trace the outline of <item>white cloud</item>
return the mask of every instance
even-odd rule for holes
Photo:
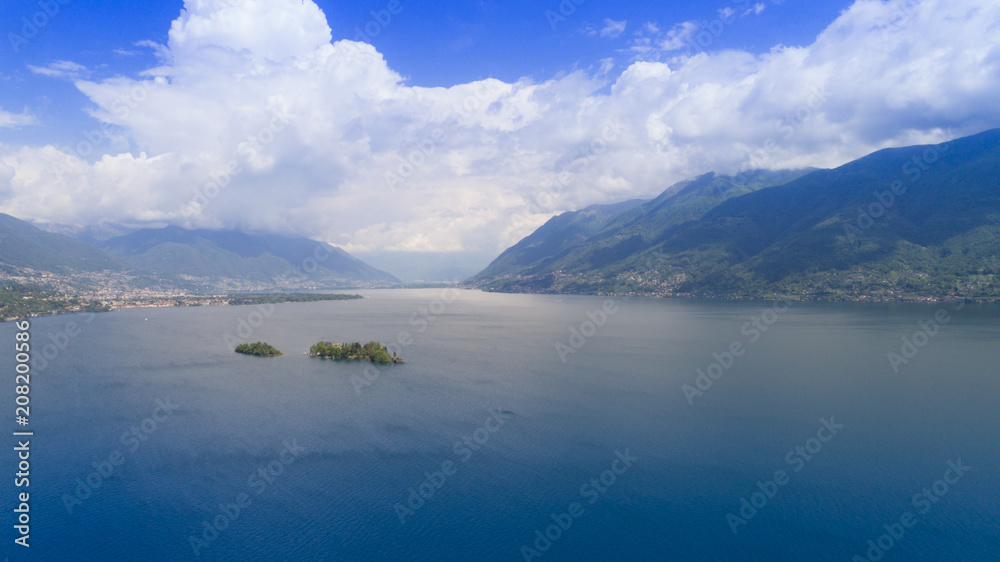
[[[640,59],[689,48],[692,44],[693,37],[702,28],[697,22],[687,21],[675,25],[665,33],[661,33],[660,29],[657,25],[650,23],[645,24],[642,29],[638,31],[629,49],[633,55]]]
[[[664,33],[659,26],[653,23],[647,23],[636,33],[630,48],[631,52],[639,57],[651,57],[681,51],[688,55],[712,49],[715,43],[738,18],[761,14],[766,8],[765,3],[758,3],[751,6],[749,0],[740,0],[736,6],[726,6],[716,11],[718,17],[710,21],[687,21],[676,24]]]
[[[724,8],[717,10],[720,18],[724,20],[728,20],[732,18],[736,13],[736,9],[729,6],[724,7]]]
[[[44,67],[40,67],[29,65],[27,66],[33,73],[48,77],[75,80],[88,77],[90,73],[88,69],[82,65],[71,61],[55,61]]]
[[[16,128],[35,124],[36,120],[35,116],[31,114],[26,110],[19,114],[7,112],[0,108],[0,128]]]
[[[495,251],[514,242],[556,212],[640,196],[651,197],[675,181],[711,171],[734,172],[752,161],[759,167],[834,166],[882,147],[940,140],[1000,125],[1000,33],[1000,6],[969,0],[926,0],[904,18],[894,15],[906,1],[858,0],[809,45],[756,54],[733,50],[676,56],[677,44],[693,32],[683,24],[662,35],[653,23],[641,27],[646,49],[617,76],[603,63],[593,73],[578,71],[538,83],[485,81],[444,88],[410,87],[373,46],[349,41],[332,41],[323,13],[309,0],[274,0],[239,3],[187,0],[185,11],[172,25],[167,45],[151,44],[161,63],[138,77],[76,82],[95,107],[94,117],[127,135],[136,156],[126,153],[68,166],[79,147],[0,148],[0,211],[24,218],[67,223],[179,224],[192,227],[261,229],[321,237],[355,251]],[[0,112],[0,123],[30,124],[32,117]]]
[[[604,20],[605,27],[601,30],[600,35],[602,37],[617,38],[626,30],[627,20],[617,21],[609,19]]]

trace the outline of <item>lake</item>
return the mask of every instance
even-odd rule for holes
[[[449,560],[638,561],[997,560],[1000,552],[1000,321],[1000,309],[990,306],[737,302],[503,294],[431,289],[364,291],[365,300],[236,307],[171,308],[33,319],[34,363],[31,394],[31,552],[9,543],[10,560]],[[406,364],[379,366],[310,358],[302,354],[318,340],[392,343]],[[9,449],[0,464],[8,475],[0,486],[8,521],[13,521],[16,454]],[[233,341],[268,341],[286,354],[275,359],[237,355]],[[13,353],[1,357],[9,380],[0,393],[14,417]],[[15,325],[0,324],[1,345],[13,348]]]

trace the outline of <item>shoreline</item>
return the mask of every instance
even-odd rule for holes
[[[619,298],[627,298],[636,297],[643,298],[699,300],[703,301],[766,302],[777,300],[787,300],[797,302],[840,302],[881,304],[892,303],[921,304],[935,304],[963,302],[970,304],[1000,304],[1000,297],[978,297],[962,295],[932,296],[909,295],[888,297],[882,295],[826,296],[791,294],[743,295],[706,295],[683,293],[627,292],[623,293],[613,292],[604,292],[586,293],[580,292],[506,291],[472,287],[459,287],[468,290],[478,290],[485,293],[502,294],[519,294],[604,297]]]
[[[906,296],[889,298],[878,296],[860,295],[856,297],[822,297],[810,295],[727,296],[707,295],[646,293],[631,292],[627,293],[523,292],[487,290],[473,287],[457,287],[461,289],[494,294],[523,295],[549,295],[591,297],[670,299],[702,301],[765,302],[780,300],[808,303],[908,304],[945,304],[963,302],[969,304],[1000,305],[1000,297],[979,298],[967,296]],[[243,295],[210,295],[161,298],[152,298],[141,301],[109,301],[105,303],[111,309],[100,311],[89,311],[84,309],[53,311],[22,316],[1,318],[0,322],[10,322],[28,318],[87,313],[108,313],[125,310],[219,306],[256,306],[260,304],[284,304],[305,301],[281,300],[265,303],[232,303],[228,301]],[[332,302],[342,300],[359,300],[364,297],[355,294],[352,298],[318,299],[310,302]]]
[[[62,310],[53,310],[21,316],[3,317],[0,322],[7,322],[49,316],[86,313],[106,313],[124,310],[218,306],[256,306],[264,304],[278,304],[298,302],[329,302],[364,299],[362,295],[352,295],[341,293],[318,293],[314,294],[298,293],[289,293],[285,295],[273,293],[262,293],[258,294],[212,295],[161,296],[138,299],[119,299],[103,300],[87,295],[60,295],[66,298],[74,298],[91,302],[99,302],[107,308],[103,310],[87,310],[81,305]],[[303,295],[330,298],[320,298],[302,299]],[[261,302],[231,302],[240,299],[251,301],[256,300]]]

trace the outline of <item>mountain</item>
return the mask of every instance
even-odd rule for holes
[[[103,241],[116,236],[120,236],[138,230],[137,228],[114,224],[86,225],[70,225],[54,223],[35,222],[33,225],[45,231],[70,236],[78,240],[94,245],[100,245]]]
[[[882,150],[833,170],[819,171],[793,182],[728,202],[713,209],[697,224],[663,240],[659,250],[676,264],[714,251],[719,257],[689,269],[688,278],[679,290],[711,294],[770,291],[816,294],[909,294],[932,296],[996,294],[996,272],[987,267],[1000,255],[1000,128],[939,145]]]
[[[643,204],[644,200],[631,200],[622,203],[607,205],[593,205],[582,210],[567,212],[552,218],[530,235],[504,252],[484,270],[468,281],[472,283],[505,275],[530,274],[536,271],[542,271],[555,260],[588,241],[597,233],[607,226],[608,222],[622,213]]]
[[[566,289],[572,292],[578,289],[572,280],[581,276],[603,275],[610,278],[635,268],[635,264],[647,260],[643,255],[657,238],[670,228],[695,220],[724,201],[799,178],[814,169],[775,171],[755,170],[736,176],[721,176],[711,173],[675,184],[651,201],[633,200],[615,205],[594,206],[554,217],[533,233],[506,251],[484,270],[467,281],[466,285],[494,290],[535,290]],[[571,286],[567,287],[557,282],[554,275],[568,280]]]
[[[398,284],[399,280],[392,275],[374,268],[331,245],[304,238],[293,238],[274,235],[255,235],[232,231],[186,230],[176,227],[168,227],[161,229],[146,229],[107,239],[100,243],[103,249],[141,270],[157,274],[179,276],[193,288],[221,290],[280,288],[339,288],[353,286],[386,286]]]
[[[786,294],[823,298],[894,298],[963,296],[1000,297],[997,261],[1000,251],[1000,130],[993,130],[942,144],[882,150],[833,170],[817,170],[794,179],[715,202],[707,201],[714,176],[705,176],[671,189],[652,202],[616,217],[601,231],[569,253],[539,269],[507,276],[476,277],[476,285],[489,290],[519,291],[681,294],[727,297],[751,297]],[[659,203],[660,212],[649,212]]]
[[[93,227],[87,228],[66,227],[67,231],[90,237],[95,242],[89,243],[63,234],[45,231],[12,216],[0,214],[0,273],[27,283],[33,283],[64,292],[110,288],[126,290],[147,289],[158,291],[177,289],[205,292],[222,292],[236,290],[316,288],[337,288],[361,286],[388,286],[400,283],[394,276],[374,268],[335,247],[308,239],[203,230],[189,231],[174,227],[139,230],[101,240],[96,236],[116,232],[116,228]]]
[[[8,268],[27,268],[38,271],[64,274],[76,272],[123,272],[132,268],[124,261],[116,258],[90,244],[65,235],[42,231],[31,224],[6,214],[0,214],[0,263]]]

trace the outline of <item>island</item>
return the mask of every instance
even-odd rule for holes
[[[258,342],[251,344],[246,344],[246,343],[236,346],[235,352],[243,354],[252,355],[262,357],[271,357],[284,355],[281,351],[266,343],[258,341]]]
[[[397,356],[396,352],[390,353],[388,349],[378,342],[372,341],[363,345],[358,342],[341,344],[321,341],[312,346],[309,353],[310,357],[317,357],[327,359],[368,361],[381,364],[397,364],[406,363],[403,359]]]

